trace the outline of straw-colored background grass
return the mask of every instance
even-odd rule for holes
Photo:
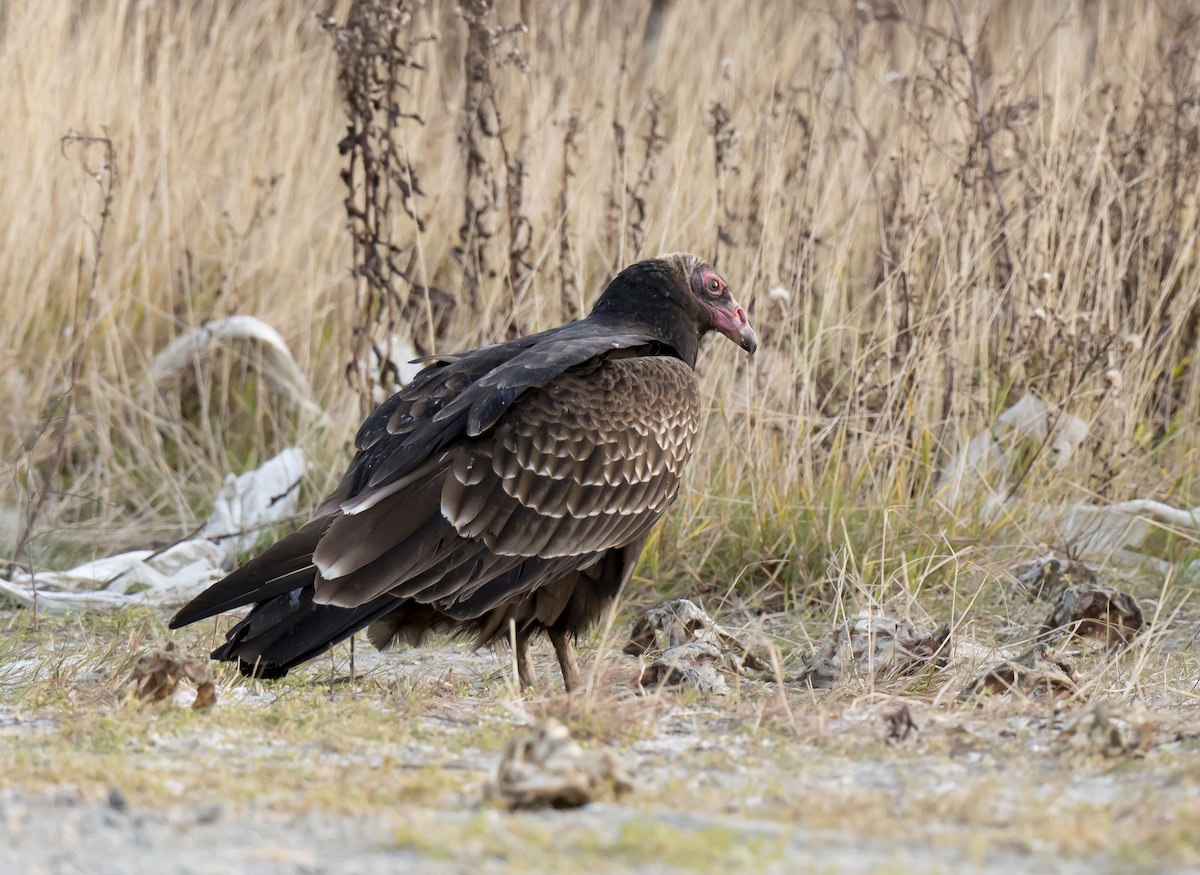
[[[1025,547],[1056,537],[1035,522],[1045,500],[1149,497],[1195,505],[1200,394],[1192,355],[1200,312],[1196,178],[1200,172],[1200,30],[1181,2],[676,3],[502,3],[483,23],[495,31],[483,59],[484,128],[466,123],[468,31],[451,3],[430,2],[400,32],[418,67],[404,71],[403,107],[423,120],[397,123],[398,148],[420,178],[423,231],[396,209],[392,236],[417,283],[447,291],[456,303],[431,337],[426,323],[410,326],[421,348],[453,349],[555,324],[589,304],[616,267],[665,250],[690,249],[718,262],[761,332],[763,347],[754,362],[714,341],[701,362],[710,401],[709,427],[674,515],[646,559],[657,583],[824,601],[843,584],[918,586],[920,577],[954,584],[984,543]],[[8,3],[0,23],[0,303],[0,495],[11,551],[33,507],[32,539],[17,561],[54,562],[181,535],[197,522],[220,478],[299,440],[331,475],[341,466],[361,409],[346,376],[358,314],[338,145],[346,129],[333,36],[303,3],[137,3]],[[261,316],[286,339],[332,422],[320,428],[295,416],[235,361],[198,372],[203,390],[190,406],[156,404],[147,371],[154,355],[183,331],[230,313]],[[1004,478],[1015,499],[1000,520],[979,515],[980,494],[936,504],[938,481],[956,451],[1027,390],[1092,425],[1080,453],[1061,470],[1035,445]],[[97,148],[59,143],[70,132],[111,137],[118,172],[89,316],[87,307],[102,207]],[[474,236],[461,237],[466,204],[483,205]],[[58,451],[65,395],[72,401]],[[323,11],[344,22],[345,4]],[[465,142],[479,149],[471,171]]]

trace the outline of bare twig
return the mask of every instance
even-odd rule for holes
[[[979,134],[979,140],[985,154],[985,174],[993,190],[996,200],[1003,257],[1003,278],[1006,288],[1013,272],[1015,263],[1010,248],[1009,214],[1002,191],[992,143],[992,132],[989,118],[990,114],[984,106],[980,77],[975,57],[967,42],[962,18],[955,0],[947,0],[953,18],[957,35],[956,45],[969,71],[972,96],[972,106]],[[1016,320],[1015,311],[1010,308],[1010,319]]]
[[[38,520],[52,491],[52,486],[61,473],[66,454],[68,428],[75,406],[85,350],[90,332],[99,272],[115,187],[119,182],[115,149],[106,129],[103,136],[93,136],[70,132],[61,139],[60,146],[65,158],[70,147],[77,146],[82,150],[84,171],[95,181],[102,199],[98,226],[87,225],[93,240],[94,251],[85,294],[85,301],[81,323],[74,335],[76,339],[68,367],[67,387],[54,405],[57,410],[57,425],[53,436],[54,446],[43,483],[31,500],[22,530],[8,566],[9,573],[16,569],[28,547]],[[88,153],[96,147],[101,152],[100,164],[93,166],[87,163]],[[80,263],[82,273],[84,256],[81,252]]]
[[[559,266],[561,311],[563,319],[573,319],[582,315],[583,307],[576,279],[575,259],[569,217],[571,180],[575,178],[573,159],[578,155],[577,135],[579,131],[580,119],[578,112],[570,112],[565,122],[562,144],[563,168],[556,210],[559,224]]]
[[[393,339],[406,332],[418,354],[434,353],[438,314],[452,304],[449,297],[415,279],[419,239],[426,225],[416,203],[423,194],[420,177],[404,143],[403,125],[424,125],[423,117],[411,107],[412,78],[425,69],[416,57],[418,47],[437,38],[435,34],[418,32],[413,21],[423,1],[366,0],[354,4],[344,25],[330,18],[320,22],[334,39],[347,122],[346,134],[338,146],[347,163],[340,175],[347,191],[344,203],[353,242],[356,317],[347,377],[358,391],[364,414],[398,385],[399,367],[393,359],[401,351],[393,348]]]
[[[713,249],[713,264],[720,268],[722,247],[735,248],[736,244],[726,220],[736,220],[727,203],[729,195],[727,182],[730,175],[739,172],[731,160],[737,147],[738,133],[732,121],[732,114],[721,102],[715,102],[710,109],[712,124],[711,130],[714,152],[714,175],[718,213],[716,233]]]

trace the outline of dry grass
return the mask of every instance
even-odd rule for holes
[[[587,301],[613,267],[666,248],[701,249],[735,279],[771,342],[751,373],[724,354],[711,360],[721,427],[742,451],[730,457],[714,439],[693,482],[751,494],[759,507],[876,493],[881,507],[927,499],[944,457],[1027,384],[1102,425],[1093,470],[1077,472],[1078,486],[1110,494],[1187,489],[1189,484],[1135,479],[1184,455],[1174,435],[1198,418],[1186,354],[1196,287],[1188,139],[1196,124],[1190,31],[1163,50],[1158,6],[1109,12],[1098,23],[1064,3],[1021,17],[966,20],[964,46],[947,10],[916,6],[899,21],[832,4],[802,9],[765,4],[723,5],[716,21],[673,8],[656,43],[642,46],[640,19],[585,7],[536,9],[529,34],[502,33],[486,67],[478,124],[462,118],[461,26],[449,8],[419,9],[410,28],[415,37],[440,28],[441,40],[414,44],[407,108],[425,120],[398,124],[405,154],[425,182],[414,207],[424,224],[396,232],[416,283],[459,292],[456,310],[429,345],[456,346],[553,323]],[[39,206],[11,213],[4,239],[5,347],[15,352],[4,455],[36,469],[41,445],[23,454],[20,443],[53,407],[79,328],[80,267],[91,257],[85,223],[95,217],[86,178],[60,157],[58,139],[69,130],[110,132],[121,172],[95,322],[87,333],[87,401],[67,479],[105,482],[98,494],[62,499],[82,519],[113,516],[78,504],[129,505],[130,467],[157,463],[166,480],[214,474],[223,453],[168,462],[143,451],[161,425],[138,409],[148,356],[182,328],[232,311],[260,314],[284,333],[329,405],[346,404],[339,381],[352,313],[336,144],[343,129],[330,36],[292,5],[242,9],[216,3],[198,13],[159,5],[13,10],[4,29],[8,125],[5,202]],[[1092,364],[1096,349],[1130,334],[1143,339],[1136,357],[1116,343]],[[572,174],[563,174],[565,125],[574,124]],[[1123,370],[1119,396],[1103,380],[1110,366]],[[159,508],[176,512],[186,493],[159,496]],[[467,135],[480,154],[468,162],[455,144]],[[1118,452],[1143,462],[1107,474]],[[473,226],[460,238],[466,186]],[[783,305],[766,297],[774,285],[792,294]],[[512,25],[516,9],[501,8],[494,24]],[[585,299],[562,302],[568,284]]]
[[[1200,504],[1200,371],[1192,355],[1200,333],[1200,25],[1182,1],[946,2],[670,3],[654,37],[645,3],[463,2],[471,27],[448,1],[417,4],[397,35],[410,60],[391,99],[406,114],[391,134],[393,185],[420,190],[348,231],[339,143],[347,131],[333,31],[292,1],[177,3],[109,2],[0,4],[0,203],[0,490],[0,549],[11,554],[33,508],[40,509],[21,563],[53,564],[190,532],[222,478],[298,441],[318,459],[314,499],[340,469],[370,381],[348,364],[398,330],[423,350],[454,349],[555,324],[582,312],[617,266],[666,250],[693,249],[718,263],[761,331],[763,348],[751,363],[715,342],[701,360],[710,399],[708,425],[681,499],[645,554],[636,593],[699,592],[724,609],[764,609],[818,620],[770,627],[785,662],[835,620],[873,602],[952,624],[955,639],[1018,645],[1036,635],[1040,612],[997,582],[1001,568],[1057,536],[1041,516],[1048,502],[1152,497],[1186,507]],[[1190,714],[1197,704],[1195,538],[1164,530],[1155,548],[1172,566],[1125,573],[1157,625],[1127,656],[1091,666],[1082,695],[1139,695],[1161,708]],[[273,396],[250,355],[197,367],[190,403],[159,404],[148,376],[153,356],[186,330],[230,313],[260,316],[282,333],[335,427],[312,423]],[[1027,390],[1091,426],[1080,452],[1058,467],[1046,443],[1025,446],[992,485],[1012,499],[1001,514],[985,513],[982,492],[938,502],[938,480],[957,451]],[[744,724],[807,738],[847,710],[901,693],[946,708],[959,679],[922,688],[854,687],[817,698],[749,695],[733,709]],[[663,715],[616,709],[596,691],[574,722],[601,737],[634,738]],[[82,627],[84,654],[113,678],[136,656],[137,634]],[[103,190],[96,148],[61,141],[71,131],[111,138],[118,177],[93,289]],[[52,661],[54,629],[10,618],[37,659]],[[54,679],[4,697],[36,712],[56,707]],[[1137,835],[1134,857],[1195,812],[1193,807]],[[1038,818],[1013,816],[1014,841],[1038,841]],[[394,263],[370,276],[352,271],[373,253],[389,252]],[[22,781],[56,775],[26,759]],[[344,24],[349,4],[333,1],[327,14]],[[427,692],[399,709],[427,712]],[[831,796],[829,824],[845,811]]]
[[[1116,499],[1138,495],[1196,504],[1193,453],[1200,403],[1191,356],[1198,316],[1196,30],[1172,4],[1042,3],[1032,12],[938,4],[722,4],[714,10],[671,5],[656,39],[645,38],[645,8],[526,4],[529,32],[514,31],[515,4],[482,16],[472,38],[449,4],[419,5],[399,36],[415,66],[401,67],[397,109],[421,116],[395,125],[396,160],[424,194],[400,199],[374,229],[395,247],[391,288],[406,301],[434,289],[437,314],[421,306],[372,315],[351,266],[337,144],[345,130],[332,35],[295,4],[102,4],[11,8],[0,39],[5,114],[1,286],[4,308],[0,493],[16,528],[43,491],[51,497],[34,533],[34,556],[84,553],[189,529],[219,477],[297,439],[333,467],[358,415],[343,373],[364,335],[383,340],[398,317],[420,348],[459,348],[578,314],[616,266],[666,249],[700,250],[732,278],[766,338],[754,364],[714,347],[703,364],[713,398],[710,425],[681,506],[650,557],[657,578],[825,601],[847,570],[876,587],[895,575],[952,579],[985,556],[977,545],[1054,538],[1029,519],[1047,496]],[[149,359],[183,330],[233,312],[259,315],[282,332],[339,428],[319,433],[290,417],[242,361],[197,375],[206,392],[182,411],[150,403]],[[1027,389],[1093,425],[1083,453],[1064,471],[1047,464],[1045,448],[1031,447],[1008,478],[1018,499],[999,528],[979,519],[975,501],[931,509],[940,473],[963,442]],[[94,150],[59,147],[67,132],[109,133],[119,174],[90,321],[83,320],[99,212]],[[75,355],[84,363],[60,465],[53,440]]]

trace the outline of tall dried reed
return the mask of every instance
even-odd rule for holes
[[[358,13],[335,2],[320,21],[292,2],[13,4],[0,25],[0,203],[1,364],[0,503],[19,513],[49,483],[40,537],[52,548],[105,549],[112,540],[187,529],[225,467],[251,462],[245,447],[305,439],[334,467],[360,412],[344,376],[357,344],[407,330],[422,349],[451,349],[548,326],[583,309],[618,265],[665,250],[695,249],[718,261],[765,336],[753,363],[714,347],[701,361],[713,415],[679,507],[646,558],[656,580],[823,601],[837,587],[914,588],[926,577],[953,583],[981,557],[975,545],[1052,537],[1036,524],[1044,500],[1149,496],[1195,505],[1200,395],[1193,355],[1200,319],[1197,182],[1200,177],[1200,29],[1184,3],[1056,0],[1037,4],[936,2],[702,3],[439,2],[372,3],[374,27],[406,53],[402,66],[372,69],[382,116],[353,138],[364,111],[347,113],[346,43]],[[264,425],[266,397],[234,372],[239,435],[219,408],[188,424],[190,444],[162,437],[180,426],[144,402],[150,358],[182,330],[233,312],[260,315],[284,334],[341,431],[330,440]],[[978,515],[978,497],[938,503],[939,477],[966,440],[1026,391],[1091,424],[1085,450],[1061,467],[1034,445],[1002,476],[1013,501],[1001,526]],[[108,130],[121,163],[87,337],[69,336],[85,300],[76,265],[91,256],[96,197],[58,152],[62,134]],[[86,343],[65,458],[57,465],[45,425],[67,387],[77,343]],[[366,194],[362,145],[390,157],[390,199]],[[435,319],[427,292],[443,292]]]

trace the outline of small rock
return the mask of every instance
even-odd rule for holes
[[[119,813],[123,813],[127,811],[129,807],[128,799],[123,791],[117,787],[111,787],[107,794],[107,804],[110,808]]]
[[[220,803],[211,803],[198,808],[195,815],[195,822],[202,825],[211,824],[217,822],[221,817],[223,813],[223,805]]]
[[[565,726],[550,717],[531,729],[519,731],[505,746],[492,777],[485,788],[485,799],[501,799],[509,809],[562,808],[580,807],[600,798],[618,797],[632,788],[632,780],[618,759],[609,751],[587,752],[573,739]]]

